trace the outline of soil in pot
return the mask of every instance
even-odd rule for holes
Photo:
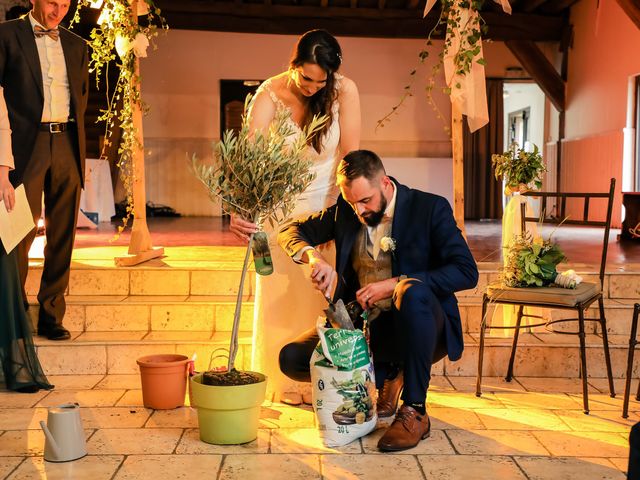
[[[230,386],[247,385],[261,382],[263,378],[253,372],[239,371],[233,368],[230,372],[213,370],[205,372],[202,377],[202,382],[204,385],[219,386]]]

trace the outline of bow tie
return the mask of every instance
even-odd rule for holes
[[[37,39],[38,38],[45,36],[49,36],[52,40],[57,41],[59,37],[59,32],[58,28],[49,29],[45,29],[39,25],[35,25],[34,28],[34,33]]]

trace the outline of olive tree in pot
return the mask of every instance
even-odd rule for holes
[[[269,130],[252,132],[249,127],[250,96],[245,104],[245,113],[239,133],[227,130],[214,149],[215,162],[212,166],[201,162],[193,155],[192,166],[194,174],[206,187],[212,201],[220,201],[223,212],[242,216],[262,227],[267,221],[273,228],[289,217],[295,205],[296,198],[307,188],[314,178],[312,163],[305,154],[309,141],[327,121],[327,117],[314,117],[308,127],[300,131],[292,123],[288,111],[279,108]],[[256,438],[260,405],[264,399],[267,378],[259,372],[240,371],[235,368],[243,290],[251,253],[253,251],[257,274],[268,274],[272,272],[267,233],[260,231],[250,236],[245,255],[238,290],[226,369],[212,370],[192,377],[191,384],[193,402],[198,411],[200,438],[207,443],[224,444],[246,443]]]

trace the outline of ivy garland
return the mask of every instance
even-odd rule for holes
[[[470,15],[464,24],[460,13],[460,9],[468,9],[480,12],[485,0],[440,0],[441,8],[438,20],[427,36],[424,47],[418,54],[418,64],[423,64],[430,55],[430,50],[433,44],[433,35],[440,34],[443,28],[447,34],[457,30],[460,35],[460,42],[456,51],[451,51],[454,47],[451,36],[445,35],[443,50],[438,54],[438,61],[432,68],[425,89],[428,103],[436,114],[437,118],[443,121],[445,131],[450,135],[450,127],[445,123],[445,118],[433,97],[433,91],[436,86],[436,80],[443,67],[445,58],[452,56],[455,69],[456,76],[463,76],[470,72],[474,61],[482,65],[486,64],[484,58],[480,57],[481,47],[481,35],[487,33],[488,27],[480,15]],[[418,68],[414,68],[410,73],[409,83],[403,88],[404,92],[398,102],[384,117],[377,121],[377,127],[381,128],[390,121],[393,116],[409,97],[414,96],[412,91]],[[460,83],[442,86],[442,91],[449,96],[453,89],[461,89]]]
[[[140,77],[136,61],[137,57],[146,57],[146,47],[158,34],[158,28],[168,30],[167,23],[153,0],[137,0],[138,14],[146,17],[145,25],[140,25],[132,12],[131,0],[103,0],[101,8],[101,12],[97,27],[92,30],[90,37],[91,58],[89,64],[89,70],[96,73],[96,84],[99,88],[104,76],[106,85],[107,108],[101,111],[98,121],[106,123],[103,150],[111,144],[110,139],[117,121],[121,129],[122,135],[118,151],[119,158],[118,165],[126,197],[126,215],[122,220],[122,225],[118,227],[118,236],[126,227],[131,216],[135,214],[133,202],[134,168],[134,153],[141,145],[133,120],[135,106],[139,106],[143,114],[148,110],[141,98],[140,89]],[[111,92],[107,79],[108,67],[113,60],[120,71],[117,81]],[[80,21],[80,11],[83,7],[95,7],[95,0],[79,0],[72,24]]]

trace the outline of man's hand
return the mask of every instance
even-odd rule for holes
[[[15,203],[15,194],[14,189],[9,180],[9,167],[5,166],[0,166],[0,198],[4,203],[5,208],[9,213],[13,210]]]
[[[305,251],[308,261],[308,262],[311,267],[311,279],[316,289],[320,290],[325,297],[330,297],[331,291],[337,278],[337,273],[334,269],[323,257],[316,249]]]
[[[251,234],[258,231],[257,225],[239,216],[232,214],[230,220],[230,230],[235,236],[241,240],[248,242]]]
[[[396,278],[391,278],[380,281],[371,283],[360,289],[356,293],[356,299],[361,306],[365,309],[369,309],[376,302],[392,297],[395,287],[398,282]]]

